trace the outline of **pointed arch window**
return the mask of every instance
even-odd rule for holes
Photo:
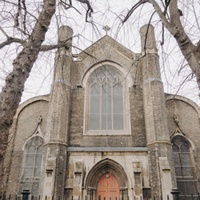
[[[112,66],[108,65],[104,65],[94,70],[90,75],[88,79],[87,86],[88,91],[87,104],[88,102],[87,108],[88,112],[87,121],[87,131],[99,131],[103,132],[110,131],[124,131],[126,128],[126,124],[124,119],[125,117],[126,109],[125,111],[126,106],[126,102],[125,91],[126,91],[125,84],[126,86],[125,80],[119,70]]]
[[[39,136],[36,136],[32,138],[26,143],[24,153],[24,163],[22,175],[22,190],[27,189],[31,192],[32,195],[38,195],[39,193],[40,177],[42,160],[43,140],[43,138]]]
[[[195,171],[192,157],[191,150],[191,146],[188,140],[182,136],[178,135],[172,138],[172,146],[174,161],[176,178],[177,182],[177,186],[180,192],[180,195],[186,195],[197,194],[196,186],[197,182],[197,180],[195,177]]]

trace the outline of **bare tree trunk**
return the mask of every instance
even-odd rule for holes
[[[180,19],[181,15],[180,16],[180,11],[178,8],[178,0],[169,0],[169,7],[168,7],[164,9],[169,9],[169,13],[170,19],[166,18],[165,12],[162,12],[161,8],[155,0],[143,0],[142,3],[146,3],[147,2],[151,4],[160,18],[165,27],[174,37],[183,55],[187,61],[192,71],[196,77],[199,89],[200,89],[200,39],[197,45],[193,44],[192,42],[186,33]]]
[[[197,80],[198,86],[200,89],[200,46],[198,43],[196,47],[191,41],[185,31],[181,23],[179,10],[178,9],[178,1],[176,0],[171,0],[169,5],[169,9],[170,17],[171,21],[170,22],[173,27],[175,31],[173,35],[176,40],[183,55],[187,61],[192,71],[195,75]]]
[[[2,90],[0,94],[0,157],[3,157],[7,146],[9,129],[11,127],[14,115],[15,115],[17,108],[20,102],[25,82],[27,79],[35,61],[36,61],[38,55],[43,41],[44,41],[46,33],[50,24],[53,15],[54,15],[56,8],[56,0],[43,0],[43,8],[39,16],[31,34],[30,37],[20,53],[19,53],[17,57],[13,62],[13,71],[7,76],[5,85]]]

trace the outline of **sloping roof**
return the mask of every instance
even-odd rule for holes
[[[101,49],[106,46],[108,46],[112,49],[119,52],[125,56],[131,59],[135,53],[130,50],[122,45],[118,42],[109,36],[107,35],[106,35],[100,39],[90,46],[80,53],[79,56],[83,59],[85,59],[88,55],[92,55],[92,54],[100,49]]]

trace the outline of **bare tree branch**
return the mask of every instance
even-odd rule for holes
[[[0,29],[2,33],[7,37],[5,38],[9,38],[8,34],[4,31],[4,30],[0,25]]]
[[[25,0],[22,0],[22,4],[25,12],[23,18],[23,28],[26,33],[27,28],[26,30],[26,23],[27,13],[27,9],[26,5]]]
[[[21,11],[21,0],[18,0],[18,4],[17,7],[18,9],[14,20],[15,22],[14,27],[19,27],[19,18]]]
[[[147,2],[145,1],[140,1],[134,5],[127,14],[122,22],[123,23],[125,23],[136,9],[143,4]]]
[[[1,43],[0,44],[0,49],[1,49],[6,46],[11,44],[12,43],[18,43],[22,45],[23,47],[25,44],[27,42],[21,39],[17,38],[8,37],[7,40]]]
[[[4,0],[3,0],[4,2],[15,6],[18,7],[18,4],[10,1]],[[26,10],[27,15],[28,14],[36,20],[38,20],[36,19],[38,18],[31,13],[27,11],[29,10]],[[25,8],[21,7],[22,10],[25,10],[23,9]]]
[[[164,11],[164,15],[166,15],[167,11],[169,5],[171,0],[165,0],[165,4],[164,7],[165,7]]]
[[[81,3],[82,3],[86,4],[88,9],[87,8],[85,21],[88,22],[90,22],[88,20],[88,16],[90,18],[93,11],[92,6],[91,6],[89,1],[87,0],[76,0],[79,1]]]
[[[66,10],[70,8],[72,8],[76,10],[80,15],[81,13],[82,12],[78,12],[80,11],[73,6],[71,0],[69,4],[68,4],[62,0],[59,1],[61,2],[59,2]]]
[[[41,47],[41,45],[45,38],[46,33],[50,24],[52,17],[55,13],[56,7],[56,0],[43,0],[43,6],[42,10],[39,15],[38,19],[34,27],[31,35],[21,51],[13,62],[13,71],[6,77],[5,85],[2,89],[0,96],[0,128],[1,132],[0,139],[0,157],[3,157],[3,153],[6,148],[5,142],[8,140],[8,133],[18,106],[21,99],[22,91],[24,90],[24,86],[25,82],[29,76],[29,74],[33,66],[33,65],[37,58]]]
[[[173,35],[177,32],[176,31],[174,28],[167,19],[165,15],[158,4],[155,0],[147,0],[148,3],[152,4],[152,5],[154,8],[156,12],[160,18],[165,27],[167,28],[169,32]]]
[[[182,16],[182,12],[178,7],[178,0],[165,0],[165,8],[164,13],[156,0],[141,0],[133,6],[129,12],[127,14],[123,21],[123,23],[129,18],[135,9],[136,9],[141,5],[145,3],[150,3],[154,8],[160,19],[167,30],[173,35],[176,40],[183,55],[187,61],[192,71],[195,75],[197,79],[197,82],[200,89],[200,42],[195,46],[190,39],[186,33],[180,19],[180,16]],[[169,8],[169,16],[167,19],[166,14],[167,12],[167,8]],[[163,1],[162,4],[164,4]]]

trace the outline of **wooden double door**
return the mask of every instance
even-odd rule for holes
[[[113,175],[108,173],[108,174],[103,175],[99,180],[97,186],[96,200],[119,200],[119,185],[117,180]]]

